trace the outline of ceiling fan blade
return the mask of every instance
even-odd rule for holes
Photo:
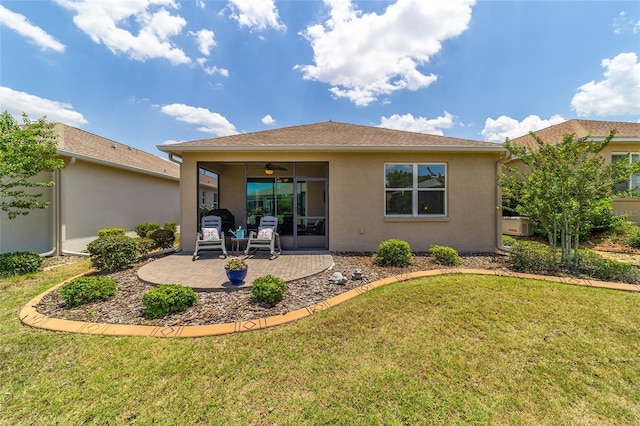
[[[283,167],[270,163],[268,163],[263,167],[267,170],[274,170],[287,171],[287,169]]]

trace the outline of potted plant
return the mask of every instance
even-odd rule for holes
[[[234,285],[238,285],[242,284],[247,274],[248,266],[244,259],[238,257],[234,257],[229,259],[225,265],[226,274],[230,282]]]

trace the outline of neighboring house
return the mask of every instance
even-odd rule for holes
[[[607,162],[621,158],[626,158],[631,162],[640,162],[640,123],[585,120],[574,119],[534,132],[542,141],[552,143],[560,142],[565,134],[574,134],[576,138],[589,136],[591,140],[601,141],[608,137],[612,129],[616,129],[616,135],[601,154]],[[613,208],[616,214],[628,214],[628,219],[640,225],[640,198],[630,197],[614,197]],[[640,195],[640,175],[634,175],[629,177],[628,181],[617,186],[620,191],[630,191]],[[510,142],[516,144],[537,147],[534,139],[530,134],[514,139]],[[515,165],[519,162],[516,159],[506,164]]]
[[[433,244],[447,245],[464,252],[490,252],[496,250],[501,232],[499,205],[500,193],[495,180],[507,151],[499,144],[341,123],[330,121],[251,133],[158,146],[160,150],[181,161],[181,241],[183,250],[194,250],[199,218],[198,177],[205,170],[218,176],[219,207],[230,211],[234,216],[236,226],[255,228],[261,216],[274,215],[279,218],[279,231],[284,249],[320,249],[336,251],[375,251],[382,241],[392,238],[408,241],[414,251],[425,251]]]
[[[47,210],[32,210],[28,215],[9,220],[4,212],[0,217],[0,253],[16,251],[32,251],[49,254],[75,253],[85,251],[87,244],[96,238],[98,229],[113,227],[125,228],[132,236],[135,225],[145,222],[180,222],[180,197],[179,166],[165,159],[92,134],[79,129],[58,123],[55,127],[58,138],[57,150],[66,167],[44,177],[55,182],[54,188],[43,188],[45,200],[53,202]]]

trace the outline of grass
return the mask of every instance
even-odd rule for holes
[[[336,307],[288,325],[255,332],[194,339],[121,338],[55,333],[22,326],[17,316],[21,306],[40,292],[88,267],[85,263],[65,266],[24,279],[0,280],[0,425],[45,424],[291,424],[520,424],[524,425],[597,424],[636,424],[640,421],[639,316],[640,300],[636,294],[501,277],[452,275],[416,280],[382,287]]]

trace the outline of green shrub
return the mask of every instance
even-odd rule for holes
[[[189,307],[193,305],[197,299],[197,295],[193,289],[177,284],[162,284],[148,291],[142,296],[142,302],[145,309],[145,315],[149,318],[161,318],[170,313],[185,311]]]
[[[137,246],[137,251],[140,256],[145,255],[155,250],[157,247],[156,241],[150,238],[138,238],[135,239]]]
[[[174,233],[176,233],[178,228],[178,224],[175,222],[167,222],[163,225],[163,229],[168,230]]]
[[[142,238],[148,237],[149,232],[159,229],[161,229],[160,225],[157,223],[149,222],[151,223],[141,223],[135,226],[134,230],[139,237]]]
[[[98,232],[98,237],[102,237],[114,235],[122,235],[122,236],[126,235],[125,229],[121,228],[103,228],[105,229],[100,229]]]
[[[110,272],[126,268],[135,262],[137,258],[137,245],[136,240],[130,237],[121,235],[109,235],[111,236],[100,237],[87,245],[92,265],[100,271]]]
[[[429,248],[428,253],[433,259],[435,263],[443,265],[452,266],[456,266],[461,264],[462,260],[456,250],[450,247],[442,246],[438,245],[434,245]]]
[[[505,246],[510,247],[517,243],[517,240],[514,238],[508,235],[502,235],[502,245]]]
[[[88,303],[97,300],[104,300],[110,297],[116,293],[117,286],[115,280],[108,277],[100,276],[87,276],[74,279],[61,287],[58,292],[63,301],[69,306],[73,307]]]
[[[542,273],[540,272],[552,273],[558,270],[560,258],[559,251],[545,244],[529,241],[520,241],[512,245],[509,256],[515,270],[520,272],[533,273]]]
[[[640,227],[636,226],[634,226],[629,232],[627,235],[626,239],[629,245],[634,248],[640,248]]]
[[[4,276],[23,275],[28,273],[37,272],[41,266],[43,261],[42,257],[38,253],[23,251],[19,251],[17,252],[12,252],[0,254],[0,276]]]
[[[405,266],[410,265],[412,261],[412,257],[410,245],[405,241],[397,239],[390,239],[383,242],[378,246],[377,252],[373,255],[372,259],[374,263],[384,266]]]
[[[589,250],[580,250],[580,263],[585,273],[593,278],[604,281],[609,281],[624,282],[633,284],[637,283],[640,278],[637,267],[633,265],[609,259],[605,259],[599,254]]]
[[[251,292],[253,296],[258,302],[262,302],[270,304],[275,304],[283,299],[286,288],[286,284],[283,279],[270,275],[266,275],[257,278],[252,282]]]
[[[175,241],[175,235],[173,231],[165,229],[157,229],[149,232],[148,235],[149,238],[154,241],[156,247],[160,248],[165,249],[172,247]]]

